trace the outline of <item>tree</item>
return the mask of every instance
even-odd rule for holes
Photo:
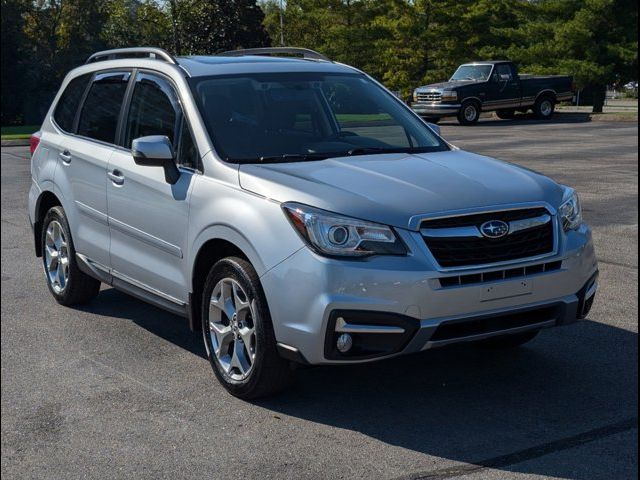
[[[627,0],[540,0],[534,3],[533,17],[512,34],[528,38],[525,45],[514,46],[508,50],[512,57],[525,65],[531,71],[537,73],[561,73],[573,75],[578,88],[589,88],[594,91],[593,112],[602,112],[607,83],[637,79],[638,70],[637,55],[638,47],[637,36],[638,6],[635,1]]]
[[[25,67],[24,60],[26,37],[23,32],[24,24],[24,17],[27,8],[26,1],[18,0],[2,0],[1,6],[2,10],[1,21],[1,83],[2,87],[1,94],[1,117],[2,125],[8,125],[22,122],[21,96],[15,93],[21,91]]]
[[[172,26],[169,16],[159,3],[153,0],[109,0],[106,4],[107,19],[101,33],[102,40],[111,48],[138,46],[156,46],[172,50]]]
[[[266,46],[270,45],[270,39],[263,25],[264,15],[262,11],[256,4],[255,0],[169,0],[169,14],[173,30],[173,50],[178,54],[212,54],[222,50]]]

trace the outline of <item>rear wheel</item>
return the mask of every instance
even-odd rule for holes
[[[554,113],[555,107],[555,103],[554,99],[549,96],[544,96],[537,100],[534,106],[534,112],[537,118],[543,120],[550,119]]]
[[[459,123],[462,125],[471,125],[476,124],[480,116],[480,105],[475,101],[464,101],[457,116]]]
[[[495,349],[506,349],[518,347],[530,341],[536,337],[540,330],[531,331],[510,335],[498,336],[477,342],[478,345],[484,348]]]
[[[257,274],[251,264],[242,258],[228,257],[217,262],[210,270],[205,283],[202,308],[202,323],[203,335],[210,363],[218,380],[232,395],[244,399],[251,399],[270,395],[283,389],[289,385],[293,374],[289,362],[280,357],[277,351],[275,337],[265,297]]]
[[[46,279],[49,290],[58,303],[67,306],[86,303],[93,299],[99,292],[101,282],[84,273],[78,268],[75,256],[75,250],[66,215],[62,207],[57,206],[51,208],[47,213],[43,222],[43,227],[41,235],[41,242],[43,265]]]
[[[496,116],[501,119],[513,119],[515,116],[515,110],[513,109],[506,109],[504,110],[497,110],[496,112]]]

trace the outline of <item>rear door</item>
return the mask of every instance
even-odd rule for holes
[[[108,167],[109,180],[107,190],[111,242],[110,253],[114,276],[176,303],[187,303],[187,281],[183,264],[186,255],[189,212],[189,195],[197,174],[199,159],[188,124],[182,113],[180,101],[172,82],[167,78],[157,73],[140,71],[136,75],[135,82],[123,124],[121,146],[114,152]],[[131,144],[134,139],[150,135],[166,135],[172,143],[181,174],[177,183],[173,185],[166,183],[163,169],[159,167],[140,166],[135,164],[131,152]]]
[[[77,252],[86,256],[99,266],[109,269],[109,232],[107,216],[106,174],[109,160],[113,152],[120,113],[131,72],[121,71],[99,72],[93,75],[89,86],[83,93],[80,109],[69,124],[69,114],[58,117],[63,125],[72,131],[70,135],[64,135],[58,147],[58,158],[59,164],[56,170],[56,182],[60,187],[65,197],[65,202],[75,247]]]

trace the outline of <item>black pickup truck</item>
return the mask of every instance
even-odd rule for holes
[[[551,117],[558,102],[571,100],[573,96],[572,77],[566,76],[543,76],[519,75],[516,66],[509,60],[475,62],[459,66],[448,82],[422,86],[415,89],[411,106],[416,113],[434,122],[445,116],[456,116],[461,125],[469,125],[477,122],[482,111],[496,111],[499,118],[512,118],[516,111],[526,112],[531,108],[539,119],[546,119]]]

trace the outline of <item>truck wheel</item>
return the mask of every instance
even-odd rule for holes
[[[518,347],[530,341],[536,337],[539,331],[537,330],[515,334],[499,336],[477,342],[477,345],[483,348],[494,349],[506,349]]]
[[[440,122],[441,118],[442,117],[423,117],[423,121],[424,119],[425,121],[433,124],[437,124]]]
[[[506,109],[504,110],[497,110],[496,112],[496,116],[501,119],[513,119],[515,116],[515,110],[513,109]]]
[[[209,272],[204,287],[202,309],[202,330],[209,361],[218,380],[230,394],[243,399],[252,399],[273,394],[289,386],[293,373],[289,362],[279,356],[276,347],[276,341],[267,303],[256,271],[248,261],[237,257],[227,257],[215,263]]]
[[[463,103],[458,114],[458,120],[461,125],[471,125],[476,124],[480,116],[480,106],[477,102],[472,100],[468,100]]]
[[[535,101],[534,110],[535,116],[539,119],[545,120],[551,118],[554,112],[555,108],[555,102],[553,98],[549,96],[544,96]]]
[[[41,234],[41,247],[44,271],[49,290],[57,302],[65,306],[87,303],[98,295],[101,282],[87,275],[79,269],[76,262],[74,246],[66,215],[61,206],[54,206],[46,213]]]

